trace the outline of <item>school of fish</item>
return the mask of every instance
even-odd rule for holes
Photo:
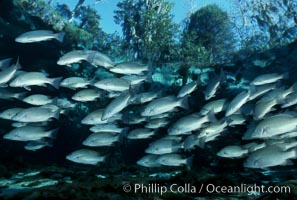
[[[92,78],[88,79],[81,77],[53,77],[43,71],[22,71],[26,69],[18,58],[7,58],[0,61],[0,100],[20,100],[31,106],[26,108],[13,107],[0,111],[0,118],[11,121],[12,129],[3,135],[3,139],[24,142],[24,149],[34,151],[47,147],[54,147],[54,140],[60,129],[51,125],[63,115],[67,115],[67,109],[73,109],[78,104],[88,105],[89,102],[99,102],[103,98],[109,98],[109,103],[103,107],[98,103],[98,109],[94,110],[81,119],[81,125],[90,127],[89,135],[82,141],[83,148],[69,153],[65,158],[70,161],[83,164],[96,165],[106,160],[107,155],[103,155],[95,149],[105,148],[125,142],[132,143],[138,140],[150,140],[151,142],[144,151],[145,155],[137,161],[138,165],[146,167],[183,166],[190,166],[195,159],[189,152],[194,152],[199,148],[203,148],[215,140],[224,141],[224,137],[233,133],[240,134],[239,140],[229,144],[217,152],[217,156],[223,159],[245,159],[243,166],[247,168],[257,168],[264,169],[275,166],[292,165],[292,160],[297,158],[297,93],[297,83],[282,83],[288,78],[288,74],[281,74],[275,73],[263,74],[251,80],[248,90],[240,90],[237,95],[218,98],[221,86],[226,81],[226,76],[223,72],[210,78],[206,86],[201,85],[197,79],[189,82],[174,93],[169,93],[152,88],[146,90],[142,84],[152,84],[151,69],[146,65],[135,62],[114,62],[108,56],[93,50],[74,50],[62,55],[56,64],[69,67],[74,64],[86,62],[95,67],[103,67],[115,76],[99,80]],[[54,39],[62,43],[65,32],[57,33],[47,30],[35,30],[23,34],[16,38],[14,42],[23,43],[41,42]],[[51,87],[57,91],[61,87],[68,88],[73,94],[72,99],[61,98],[33,92],[36,87]],[[199,103],[200,110],[192,110],[189,102],[196,102],[193,94],[198,90],[204,90],[204,103]]]

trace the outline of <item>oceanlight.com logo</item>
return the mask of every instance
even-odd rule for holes
[[[207,193],[218,193],[222,194],[241,193],[246,193],[249,195],[258,195],[266,193],[289,193],[292,191],[291,190],[290,186],[268,186],[253,184],[254,185],[241,184],[238,186],[217,186],[213,184],[207,184],[205,190],[206,188]]]
[[[288,186],[268,186],[260,185],[252,184],[254,185],[241,184],[237,186],[223,186],[211,184],[205,184],[207,185],[202,184],[198,186],[197,185],[193,185],[186,183],[182,185],[175,184],[165,185],[161,185],[156,183],[146,184],[140,183],[142,184],[125,184],[123,187],[123,191],[127,193],[133,193],[138,194],[136,193],[147,194],[158,194],[162,195],[166,193],[181,194],[181,193],[186,194],[199,194],[203,192],[211,194],[212,193],[223,194],[246,193],[249,195],[255,195],[257,196],[264,193],[290,193],[292,189]]]

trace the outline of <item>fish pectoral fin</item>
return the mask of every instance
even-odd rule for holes
[[[31,88],[28,86],[24,86],[25,89],[29,91],[31,91]]]

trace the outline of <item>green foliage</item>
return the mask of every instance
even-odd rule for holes
[[[124,48],[132,54],[136,59],[140,59],[146,62],[156,62],[162,59],[170,59],[170,50],[174,44],[174,38],[177,31],[177,25],[174,24],[170,13],[173,5],[163,0],[125,0],[117,4],[119,10],[115,11],[115,19],[116,23],[121,24],[125,41]]]
[[[217,62],[223,60],[225,55],[233,49],[233,37],[231,29],[231,24],[227,13],[221,10],[217,5],[213,4],[214,5],[208,5],[198,10],[191,15],[188,23],[183,35],[182,42],[182,50],[183,57],[185,62],[190,63],[196,63],[197,66],[204,65],[213,64],[213,62]]]
[[[189,33],[185,32],[182,39],[181,46],[181,53],[180,53],[182,61],[183,62],[185,66],[191,66],[191,65],[199,67],[206,66],[211,64],[213,60],[213,56],[212,55],[211,50],[206,49],[203,45],[200,44],[195,42],[196,34],[192,32]]]
[[[74,16],[79,19],[80,23],[78,24],[79,28],[83,29],[93,34],[93,35],[100,34],[102,31],[100,27],[100,17],[95,9],[89,6],[81,6],[75,11],[75,15]]]

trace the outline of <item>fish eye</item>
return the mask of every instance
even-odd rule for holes
[[[253,164],[254,166],[258,166],[259,164],[259,159],[255,160],[254,160]]]

